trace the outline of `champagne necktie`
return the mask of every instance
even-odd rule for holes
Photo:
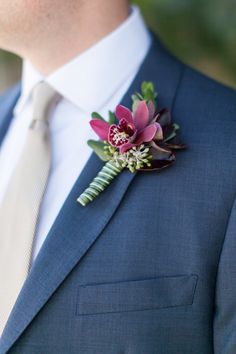
[[[54,89],[50,87],[47,83],[41,82],[33,90],[33,118],[28,131],[24,148],[16,167],[9,182],[6,193],[0,206],[0,337],[13,307],[29,271],[30,265],[33,242],[36,229],[40,206],[46,186],[50,168],[51,156],[50,136],[48,119],[50,110],[57,101],[59,96]]]

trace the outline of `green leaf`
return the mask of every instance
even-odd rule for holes
[[[143,96],[139,93],[136,92],[136,93],[131,96],[133,101],[138,101],[143,100]]]
[[[136,94],[137,98],[137,99],[142,100],[145,98],[141,95],[142,94],[137,92]]]
[[[142,83],[141,89],[143,97],[146,102],[153,101],[155,102],[156,96],[157,98],[157,93],[155,92],[155,88],[153,83],[151,82],[146,82],[146,81]]]
[[[134,112],[136,110],[138,103],[144,99],[142,95],[140,93],[136,93],[132,95],[132,102],[133,100],[132,111]]]
[[[111,111],[109,111],[109,118],[108,123],[111,125],[115,123],[116,122],[116,118],[115,114]]]
[[[167,142],[171,140],[177,136],[176,132],[180,129],[180,126],[178,124],[174,123],[173,126],[173,130],[168,137],[165,138],[164,142]]]
[[[147,91],[153,92],[154,94],[155,90],[154,85],[152,82],[148,82],[144,81],[141,86],[141,91],[143,95],[145,95]]]
[[[171,140],[175,137],[177,136],[175,135],[177,135],[175,131],[173,131],[169,136],[164,139],[164,142],[167,142]]]
[[[87,143],[89,147],[93,149],[93,150],[102,161],[108,161],[110,158],[105,152],[104,148],[105,144],[104,142],[100,141],[92,140],[88,140]]]
[[[135,100],[133,100],[132,109],[133,113],[134,112],[136,111],[139,100],[137,99]]]
[[[174,123],[173,124],[174,130],[176,131],[180,129],[180,126],[178,124]]]
[[[105,120],[99,113],[95,112],[94,111],[91,115],[93,119],[101,119],[99,120],[105,121]]]

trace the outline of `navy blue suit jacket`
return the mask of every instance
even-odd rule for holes
[[[194,71],[169,54],[159,41],[154,39],[153,44],[135,80],[123,100],[123,104],[130,105],[130,94],[139,89],[143,80],[153,81],[159,94],[159,106],[172,108],[173,120],[181,126],[182,139],[188,146],[188,150],[178,153],[176,164],[162,172],[138,173],[122,172],[103,194],[85,208],[76,203],[76,199],[104,164],[93,154],[73,188],[53,225],[25,283],[0,341],[0,354],[211,354],[236,354],[236,206],[235,202],[236,184],[236,98],[235,92]],[[13,108],[20,92],[19,85],[0,97],[0,141],[2,141],[10,123]]]

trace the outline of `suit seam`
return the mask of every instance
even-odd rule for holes
[[[214,297],[213,302],[214,300],[214,311],[212,317],[212,333],[213,347],[215,350],[215,321],[214,323],[215,315],[216,300],[217,292],[217,287],[219,279],[219,272],[221,260],[224,249],[225,244],[227,236],[227,234],[229,226],[233,212],[234,207],[236,204],[236,191],[235,193],[231,207],[228,218],[225,228],[224,236],[222,241],[221,248],[219,254],[216,271],[215,278]]]
[[[193,305],[193,302],[189,302],[188,304],[187,302],[183,304],[177,304],[162,306],[155,306],[139,309],[123,310],[99,312],[83,313],[80,312],[76,314],[76,317],[81,317],[90,316],[115,314],[124,313],[136,312],[151,311],[156,310],[156,311],[164,309],[174,308],[185,307],[189,307]]]
[[[171,111],[174,112],[174,110],[177,100],[181,85],[182,85],[183,79],[185,75],[186,70],[186,66],[184,64],[180,63],[181,67],[182,65],[181,71],[180,73],[178,82],[176,88],[172,103],[171,107]]]
[[[191,69],[192,68],[187,65],[180,63],[181,66],[182,64],[182,69],[180,75],[176,90],[173,100],[172,107],[171,111],[174,112],[174,110],[178,97],[181,85],[182,85],[183,79],[187,70]],[[232,203],[230,209],[229,215],[227,220],[224,234],[218,260],[217,264],[217,268],[218,270],[219,266],[223,249],[228,229],[228,228],[232,214],[233,209],[236,202],[236,190],[235,192]],[[216,277],[217,279],[218,272],[217,270]],[[200,72],[197,72],[202,75],[204,75]]]
[[[217,282],[218,280],[219,269],[222,256],[222,255],[224,248],[225,243],[227,236],[228,229],[231,219],[234,207],[236,204],[236,190],[234,196],[232,203],[229,214],[226,224],[225,229],[224,235],[221,246],[218,259],[217,265],[217,269],[215,279],[215,290],[214,292],[216,297]]]

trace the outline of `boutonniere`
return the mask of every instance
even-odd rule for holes
[[[77,201],[83,206],[85,206],[92,201],[109,186],[113,179],[121,173],[123,169],[128,169],[132,173],[139,171],[149,171],[160,170],[170,166],[175,160],[175,150],[184,149],[186,146],[177,140],[177,133],[179,126],[171,121],[171,115],[169,109],[163,109],[158,112],[156,101],[157,95],[153,83],[149,82],[143,82],[141,89],[141,93],[135,93],[132,97],[133,103],[132,110],[121,105],[116,106],[115,113],[109,111],[109,118],[107,121],[97,113],[93,113],[90,123],[91,127],[101,140],[97,141],[89,139],[88,144],[105,164],[84,192],[78,197]]]

